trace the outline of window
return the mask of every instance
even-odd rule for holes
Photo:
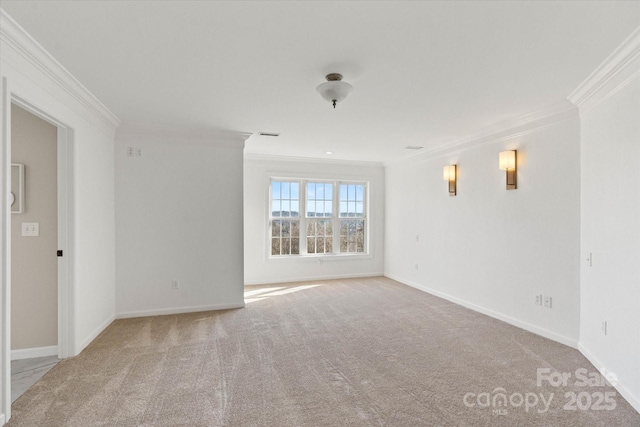
[[[307,185],[306,198],[307,208],[306,212],[307,222],[307,253],[314,254],[333,253],[333,196],[333,184],[329,183],[319,183],[309,182]]]
[[[295,182],[273,181],[271,187],[271,255],[299,255],[299,232],[300,228],[299,209],[299,183]]]
[[[360,253],[364,252],[365,225],[364,206],[364,184],[340,184],[340,252],[351,253]]]
[[[366,221],[367,205],[367,184],[335,181],[309,180],[277,180],[273,179],[270,188],[270,256],[322,255],[331,254],[367,254],[367,225]]]

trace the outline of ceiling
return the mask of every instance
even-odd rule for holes
[[[0,5],[125,124],[144,124],[250,132],[278,132],[279,138],[252,135],[246,143],[246,153],[381,162],[388,162],[413,154],[406,146],[441,147],[492,127],[498,123],[564,100],[640,23],[640,2],[584,1],[555,2],[493,1],[446,2],[244,1],[1,1]],[[335,110],[314,91],[328,72],[339,72],[355,89]]]

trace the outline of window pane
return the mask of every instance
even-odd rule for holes
[[[276,238],[272,239],[272,249],[271,254],[274,255],[280,255],[280,240],[279,238]]]
[[[292,238],[291,241],[291,254],[294,255],[299,255],[299,239],[297,238]]]
[[[333,185],[331,184],[325,184],[324,192],[325,198],[325,200],[332,200],[332,193]]]
[[[290,197],[290,183],[288,182],[284,182],[282,183],[281,192],[281,198],[284,199],[289,199]]]
[[[364,186],[362,185],[357,185],[356,188],[356,201],[363,201],[364,191]]]
[[[329,200],[324,202],[324,208],[325,216],[330,217],[332,216],[332,201]]]
[[[356,202],[356,206],[355,210],[356,216],[363,216],[364,211],[363,210],[363,202]]]
[[[290,235],[290,222],[288,221],[283,221],[282,226],[282,236],[285,237],[289,237]]]
[[[307,199],[315,199],[315,184],[313,183],[308,183],[307,186]]]
[[[282,239],[282,246],[281,251],[282,249],[282,254],[286,255],[290,254],[291,239],[287,238],[286,239]]]
[[[275,237],[279,237],[280,235],[280,221],[276,220],[272,221],[272,236]]]
[[[272,217],[279,217],[280,215],[280,201],[278,200],[279,201],[274,200],[273,202],[272,200]]]
[[[326,252],[329,253],[333,252],[333,238],[331,237],[327,237],[326,236],[325,241]]]
[[[340,202],[340,214],[339,212],[340,217],[346,217],[347,215],[347,203],[345,202]]]
[[[287,200],[283,200],[281,203],[282,216],[287,217],[291,216],[290,215],[290,202]]]
[[[307,217],[314,217],[316,216],[315,211],[316,210],[315,201],[308,201],[307,204]]]
[[[316,241],[316,253],[325,253],[325,250],[324,245],[325,241],[324,237],[318,237]]]
[[[294,237],[298,237],[299,235],[299,221],[292,221],[291,224],[291,235]]]
[[[347,199],[347,188],[348,186],[344,184],[341,184],[340,187],[340,200],[342,201],[346,201]]]
[[[281,197],[280,188],[281,190],[281,183],[277,181],[273,181],[272,184],[272,199],[280,199]]]
[[[297,200],[298,198],[299,200],[299,183],[291,183],[291,188],[290,186],[291,192],[291,199]]]
[[[312,220],[310,220],[307,225],[307,235],[310,236],[314,236],[316,233],[316,222]]]
[[[348,200],[350,201],[354,201],[355,199],[355,185],[349,185],[348,188]]]
[[[298,217],[299,215],[299,202],[297,201],[292,201],[291,204],[291,216],[294,217]]]
[[[310,237],[308,238],[307,239],[307,253],[311,254],[314,253],[315,253],[315,239]]]
[[[324,198],[324,185],[322,184],[316,184],[316,189],[315,198],[319,200],[323,200]]]

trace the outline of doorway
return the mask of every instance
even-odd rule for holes
[[[58,263],[56,253],[58,245],[57,190],[57,127],[12,103],[11,108],[11,191],[10,195],[11,211],[11,260],[12,282],[11,307],[11,392],[13,401],[44,375],[58,360]]]
[[[54,355],[58,354],[57,320],[58,300],[58,278],[56,253],[58,242],[57,193],[57,128],[13,103],[11,109],[12,130],[11,149],[12,177],[11,194],[11,260],[12,282],[11,305],[11,338],[12,360]]]

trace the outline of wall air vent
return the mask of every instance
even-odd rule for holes
[[[414,150],[420,150],[424,148],[423,146],[415,146],[409,145],[411,146],[406,146],[405,149]]]
[[[260,136],[277,137],[281,134],[278,133],[266,132],[260,132],[258,133]]]

